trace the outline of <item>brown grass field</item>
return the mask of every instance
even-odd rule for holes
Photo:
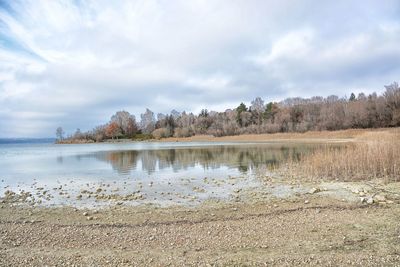
[[[174,137],[166,138],[156,141],[167,142],[237,142],[257,142],[280,141],[295,141],[302,142],[307,141],[307,142],[328,140],[333,141],[337,140],[340,141],[346,141],[361,140],[367,139],[381,134],[390,135],[400,132],[399,128],[380,128],[378,129],[352,129],[333,131],[311,131],[303,133],[285,133],[263,134],[249,134],[230,136],[216,137],[209,135],[199,135],[188,137],[178,138]]]

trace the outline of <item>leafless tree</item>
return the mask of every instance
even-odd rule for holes
[[[64,137],[65,132],[64,132],[62,127],[58,127],[56,130],[56,136],[59,141],[61,141],[65,138]]]
[[[121,134],[127,137],[131,137],[136,133],[138,128],[136,122],[135,116],[126,111],[119,111],[111,117],[111,123],[115,122],[118,126],[120,129]]]
[[[286,99],[280,102],[269,102],[266,106],[261,97],[255,97],[248,109],[243,102],[236,109],[229,109],[223,112],[209,111],[205,108],[197,116],[192,113],[180,112],[172,110],[170,114],[158,114],[156,120],[153,112],[148,109],[141,116],[140,129],[147,134],[153,133],[154,137],[161,138],[170,136],[185,137],[197,134],[209,134],[217,136],[251,133],[302,132],[310,130],[335,130],[351,128],[382,127],[400,126],[400,89],[397,81],[385,87],[386,91],[381,95],[374,93],[367,95],[360,92],[357,97],[352,93],[350,98],[346,97],[340,98],[334,94],[325,98],[320,96],[308,98],[295,97]],[[99,126],[89,132],[84,133],[78,132],[70,137],[88,139],[95,141],[101,141],[108,137],[113,138],[121,136],[126,136],[130,137],[135,134],[138,129],[134,116],[125,111],[120,111],[111,117],[111,122],[104,126]],[[64,133],[60,126],[56,131],[56,135],[59,140],[63,139]]]
[[[147,108],[144,114],[141,114],[141,120],[140,127],[143,133],[149,134],[153,132],[155,128],[156,121],[153,112]]]

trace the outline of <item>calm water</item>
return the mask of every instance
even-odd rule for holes
[[[191,200],[200,201],[211,198],[225,198],[235,190],[260,186],[256,173],[260,168],[279,163],[290,156],[295,158],[314,149],[316,145],[255,144],[227,143],[153,143],[94,144],[66,145],[56,145],[49,143],[38,143],[0,144],[0,175],[1,183],[0,194],[9,189],[17,192],[22,190],[29,191],[39,188],[45,188],[52,190],[63,187],[63,193],[55,194],[47,201],[52,204],[72,203],[82,189],[92,190],[101,187],[103,192],[108,191],[109,195],[113,192],[124,195],[139,191],[144,195],[146,199],[140,201],[147,203],[179,203]],[[59,197],[66,195],[70,197]]]

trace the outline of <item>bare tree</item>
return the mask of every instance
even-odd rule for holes
[[[264,102],[261,97],[256,97],[251,103],[250,109],[252,116],[252,121],[259,126],[261,125],[263,117],[263,114],[265,110],[265,107]]]
[[[61,141],[65,138],[64,137],[65,132],[64,132],[62,127],[58,127],[56,130],[56,136],[59,141]]]
[[[210,134],[218,136],[248,133],[264,133],[287,132],[293,131],[300,132],[311,130],[334,130],[351,128],[386,127],[400,126],[400,88],[397,82],[385,86],[386,90],[381,96],[374,93],[367,96],[363,93],[356,95],[352,92],[350,98],[340,98],[334,94],[325,98],[320,96],[308,98],[295,97],[286,99],[277,103],[271,102],[265,105],[261,97],[257,97],[252,101],[249,110],[243,102],[234,110],[229,109],[224,112],[209,111],[205,108],[197,116],[192,113],[178,112],[172,109],[171,114],[158,114],[156,119],[153,112],[148,109],[141,116],[140,128],[145,134],[154,133],[154,137],[161,138],[174,135],[180,137],[198,134]],[[101,141],[108,137],[115,138],[121,136],[133,136],[138,129],[134,116],[125,111],[120,111],[113,115],[109,124],[97,127],[90,132],[82,133],[78,132],[70,138],[76,137],[96,141]],[[63,139],[64,132],[60,126],[55,133],[59,140]]]
[[[387,86],[385,86],[386,90],[384,94],[388,108],[390,109],[392,114],[391,115],[392,118],[391,123],[392,126],[400,126],[400,88],[398,83],[397,82],[393,82],[393,83]]]
[[[174,109],[171,111],[171,114],[175,120],[179,118],[181,115],[182,114]]]
[[[266,109],[265,108],[264,102],[261,97],[256,97],[251,103],[250,109],[253,111],[262,112]]]
[[[121,134],[127,137],[131,137],[137,132],[137,128],[138,128],[136,124],[135,116],[126,111],[119,111],[111,117],[111,123],[115,122],[118,126],[120,129]]]
[[[144,114],[141,114],[141,121],[140,126],[143,133],[149,134],[153,132],[155,128],[156,121],[153,112],[147,108]]]

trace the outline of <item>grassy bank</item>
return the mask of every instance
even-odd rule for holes
[[[141,141],[164,142],[266,142],[275,141],[282,142],[280,141],[291,142],[309,142],[332,141],[339,141],[343,142],[347,141],[351,141],[361,137],[366,138],[369,134],[380,133],[378,134],[387,133],[392,133],[398,131],[399,128],[375,128],[373,129],[352,129],[332,131],[309,131],[302,133],[298,133],[294,132],[286,133],[260,134],[245,134],[228,136],[216,137],[212,135],[196,135],[188,137],[174,137],[155,139],[151,134],[136,134],[133,138],[109,139],[102,141],[107,143],[112,142],[134,142]],[[94,140],[87,140],[65,139],[61,141],[56,142],[60,144],[67,144],[94,143]]]
[[[209,135],[198,135],[189,137],[177,138],[174,137],[161,139],[160,142],[258,142],[277,141],[314,142],[330,140],[331,141],[351,141],[362,136],[364,136],[369,133],[390,133],[398,131],[393,128],[382,128],[380,129],[352,129],[333,131],[310,131],[302,133],[285,133],[263,134],[246,134],[230,136],[216,137]]]

